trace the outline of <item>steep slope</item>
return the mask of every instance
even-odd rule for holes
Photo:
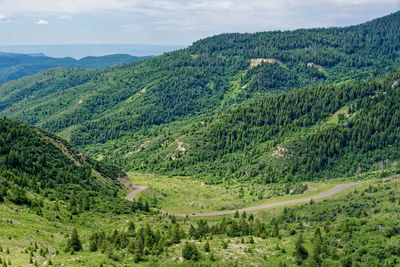
[[[197,176],[213,183],[226,179],[253,180],[263,183],[282,181],[305,180],[337,177],[356,174],[372,170],[397,168],[400,143],[399,133],[400,117],[400,100],[399,73],[391,76],[362,82],[349,82],[327,86],[320,86],[292,91],[252,102],[213,116],[205,117],[189,126],[175,129],[159,129],[160,133],[152,133],[157,137],[146,137],[134,142],[121,141],[113,146],[122,148],[117,152],[118,161],[126,164],[131,168],[174,175],[186,175]],[[106,153],[106,158],[112,158]]]
[[[400,46],[400,11],[361,25],[342,28],[316,29],[248,34],[225,34],[208,38],[194,43],[191,47],[138,63],[109,68],[85,82],[74,87],[62,86],[66,81],[58,78],[54,80],[63,90],[47,94],[43,98],[29,97],[13,102],[13,106],[3,110],[0,114],[19,119],[35,124],[69,139],[72,143],[87,151],[95,144],[102,144],[125,136],[135,140],[152,127],[176,122],[185,123],[197,116],[216,112],[244,102],[249,99],[262,97],[291,89],[320,84],[329,84],[354,79],[359,79],[390,72],[400,66],[399,56]],[[18,81],[0,87],[0,91],[12,91]],[[42,90],[49,90],[39,86],[33,95],[40,95]],[[30,81],[34,82],[38,77],[32,77]]]
[[[45,70],[57,67],[74,68],[74,67],[89,68],[103,68],[119,64],[133,62],[143,60],[150,57],[136,57],[129,55],[119,54],[100,57],[87,57],[77,60],[73,58],[56,58],[48,57],[42,54],[24,54],[4,53],[0,53],[0,83],[30,75],[33,75]]]
[[[7,119],[0,119],[0,181],[2,198],[6,197],[17,204],[29,204],[31,199],[27,197],[27,193],[43,196],[51,200],[57,200],[64,201],[73,199],[78,200],[85,198],[91,199],[91,204],[102,210],[113,202],[122,202],[122,196],[120,200],[115,196],[127,193],[117,179],[125,175],[116,168],[93,160],[80,153],[64,141],[54,135],[20,122]]]

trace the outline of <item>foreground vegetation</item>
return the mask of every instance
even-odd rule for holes
[[[187,266],[197,263],[222,266],[237,265],[296,266],[300,265],[307,266],[396,266],[400,263],[399,252],[399,216],[398,212],[400,201],[396,193],[400,188],[398,177],[389,177],[385,179],[372,180],[329,199],[285,208],[204,219],[200,218],[178,218],[162,215],[139,213],[123,215],[111,215],[88,211],[72,216],[67,207],[62,205],[56,210],[51,202],[44,201],[43,214],[38,215],[26,206],[17,205],[7,200],[0,206],[1,221],[0,242],[2,249],[0,256],[3,262],[11,261],[11,266],[52,264],[56,266],[63,264],[68,266],[97,265],[109,266],[132,265],[136,262],[141,265],[164,266],[179,264]],[[74,228],[77,234],[74,238]]]

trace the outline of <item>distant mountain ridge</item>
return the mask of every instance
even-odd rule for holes
[[[41,71],[57,67],[70,68],[75,68],[79,67],[84,68],[104,68],[119,64],[133,62],[147,59],[152,56],[138,57],[125,54],[117,54],[98,57],[87,57],[77,60],[71,57],[61,58],[55,58],[49,57],[41,53],[36,53],[20,54],[5,52],[0,52],[0,83],[2,83],[10,80],[14,80],[25,76],[37,74]]]

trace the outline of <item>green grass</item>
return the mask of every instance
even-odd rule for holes
[[[0,258],[11,261],[13,266],[29,266],[29,253],[25,253],[26,248],[37,242],[38,248],[33,257],[41,267],[50,259],[55,266],[98,266],[102,263],[107,266],[190,266],[190,262],[182,260],[182,250],[186,241],[194,242],[201,253],[201,264],[209,264],[213,266],[230,266],[236,264],[243,266],[259,265],[275,266],[284,261],[289,266],[296,266],[293,258],[294,244],[299,232],[302,232],[305,240],[304,247],[311,253],[313,248],[312,237],[316,227],[323,227],[325,221],[320,221],[313,217],[330,212],[338,206],[351,208],[353,204],[376,200],[376,211],[367,209],[368,215],[364,224],[360,219],[360,229],[354,232],[355,238],[360,238],[358,231],[382,224],[386,218],[396,219],[395,207],[399,205],[397,199],[395,203],[389,201],[388,191],[395,192],[400,186],[398,176],[394,176],[392,180],[370,179],[355,187],[349,188],[327,199],[319,200],[312,206],[308,203],[289,207],[289,212],[293,210],[303,223],[304,227],[300,229],[297,222],[285,222],[281,220],[279,227],[280,237],[268,237],[264,239],[254,236],[254,244],[250,244],[250,236],[238,237],[229,237],[225,235],[214,235],[208,240],[216,261],[211,263],[208,253],[203,250],[206,239],[194,240],[187,237],[180,243],[170,247],[159,256],[148,255],[145,261],[137,265],[133,262],[133,256],[128,254],[117,262],[110,259],[107,252],[89,252],[89,236],[97,231],[102,230],[109,234],[115,229],[123,232],[126,228],[129,220],[133,220],[138,228],[148,224],[157,229],[162,230],[170,221],[169,216],[139,214],[123,215],[86,212],[71,218],[60,203],[62,208],[60,212],[55,212],[53,202],[45,201],[42,216],[23,206],[18,206],[7,201],[0,205],[0,244],[2,248]],[[77,229],[83,244],[83,252],[77,252],[73,255],[63,251],[66,235],[71,233],[73,228]],[[268,222],[273,218],[279,218],[285,212],[283,206],[272,209],[256,211],[253,213],[256,219]],[[336,215],[336,221],[332,222],[331,230],[335,233],[329,234],[323,231],[323,237],[328,240],[340,233],[341,225],[349,219],[343,215]],[[187,233],[191,224],[195,225],[202,218],[177,218],[177,222]],[[213,225],[220,222],[224,218],[232,217],[232,215],[226,215],[207,218],[208,224]],[[49,255],[41,257],[38,252],[40,248],[49,248]],[[376,193],[364,193],[371,186],[379,189]],[[296,229],[297,234],[290,234],[290,229]],[[224,249],[222,243],[228,241],[228,247]],[[330,185],[321,186],[321,190],[326,190]],[[379,235],[379,231],[373,234]],[[11,251],[7,254],[7,249]]]
[[[172,213],[199,213],[228,210],[232,210],[272,203],[314,196],[331,189],[338,184],[343,183],[343,180],[334,180],[327,182],[309,182],[303,183],[309,188],[302,194],[287,194],[285,184],[258,185],[236,183],[213,185],[208,185],[199,180],[188,177],[169,177],[165,176],[130,172],[128,174],[134,185],[146,185],[150,188],[140,194],[145,198],[152,199],[155,197],[158,201],[158,208],[165,212]],[[244,194],[240,198],[240,191],[242,187]]]

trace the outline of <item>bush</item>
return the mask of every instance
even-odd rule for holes
[[[184,249],[182,250],[182,254],[183,258],[187,260],[191,260],[195,261],[199,260],[200,256],[200,254],[195,244],[194,243],[186,242]]]

